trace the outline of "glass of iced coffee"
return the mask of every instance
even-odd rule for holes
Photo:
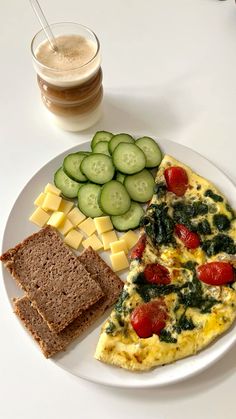
[[[103,95],[101,62],[100,47],[99,41],[95,34],[88,28],[82,25],[74,23],[59,23],[50,25],[55,38],[56,46],[55,51],[51,46],[43,30],[39,31],[32,40],[31,49],[34,66],[36,70],[38,83],[41,93],[42,100],[52,120],[63,129],[71,131],[80,131],[90,127],[97,122],[101,115],[101,104]]]

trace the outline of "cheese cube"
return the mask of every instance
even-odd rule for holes
[[[62,200],[58,209],[58,211],[64,212],[64,214],[68,214],[68,213],[72,208],[74,205],[74,203],[70,201],[63,199]]]
[[[74,229],[73,229],[65,236],[64,241],[65,243],[71,247],[77,250],[79,247],[83,238],[83,236],[81,233]]]
[[[86,219],[86,216],[76,207],[75,206],[67,215],[68,219],[71,221],[74,226],[76,226],[82,222],[82,221]]]
[[[125,253],[124,251],[120,251],[120,252],[110,255],[112,266],[113,271],[116,272],[125,269],[129,267],[129,263]]]
[[[125,240],[126,244],[128,249],[130,249],[137,243],[138,239],[138,237],[136,233],[135,233],[131,230],[128,231],[128,232],[121,236],[121,239]]]
[[[85,240],[83,241],[82,242],[83,247],[86,248],[90,246],[94,249],[93,250],[97,251],[103,248],[102,242],[100,241],[96,235],[97,234],[93,234]]]
[[[65,220],[65,214],[62,212],[56,211],[53,213],[52,214],[47,222],[47,224],[52,226],[56,228]]]
[[[96,228],[93,219],[89,217],[86,220],[79,224],[79,229],[81,229],[87,236],[91,236],[94,232],[95,234]]]
[[[62,198],[56,195],[49,192],[47,192],[44,200],[42,204],[42,208],[45,210],[48,210],[57,211],[59,207],[62,200]]]
[[[61,190],[59,189],[54,185],[50,183],[49,183],[45,186],[44,193],[48,193],[48,192],[58,196],[61,194]]]
[[[100,234],[104,233],[113,229],[113,225],[112,224],[109,216],[101,216],[103,217],[98,217],[94,218],[94,221],[96,229],[98,233],[99,234]]]
[[[39,206],[33,213],[30,217],[29,220],[31,221],[40,227],[42,227],[46,224],[50,217],[50,215],[42,209]]]
[[[106,250],[110,249],[110,244],[115,241],[117,241],[117,236],[115,231],[113,230],[102,234],[101,236],[103,244],[104,250]]]
[[[69,231],[73,229],[73,225],[66,217],[63,222],[59,224],[58,230],[62,235],[66,235]]]
[[[40,195],[35,199],[34,204],[36,206],[37,206],[41,207],[44,201],[46,194],[44,193],[40,193]]]
[[[126,253],[128,253],[128,250],[127,245],[125,241],[121,239],[111,243],[110,246],[112,254],[113,253],[117,253],[123,251]]]

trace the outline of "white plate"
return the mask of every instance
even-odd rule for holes
[[[158,367],[150,372],[134,373],[104,364],[95,360],[93,356],[99,335],[101,324],[107,316],[107,313],[89,332],[71,345],[67,351],[56,356],[52,361],[62,368],[75,375],[94,382],[111,386],[137,388],[152,387],[166,385],[186,378],[203,370],[222,356],[236,342],[236,325],[214,343],[196,355],[187,358],[166,366]],[[4,235],[2,252],[13,246],[32,233],[39,230],[27,220],[33,209],[33,202],[35,198],[42,190],[45,184],[53,180],[53,174],[60,165],[64,157],[70,152],[89,149],[89,142],[87,141],[70,149],[56,157],[39,170],[27,184],[18,197],[9,216]],[[163,151],[189,165],[194,170],[213,182],[229,199],[232,206],[236,207],[236,189],[232,182],[217,168],[206,159],[194,151],[180,144],[164,140],[166,141],[158,141]],[[8,297],[10,301],[14,297],[22,295],[22,293],[11,278],[9,273],[3,268],[3,276]],[[37,345],[26,331],[26,336],[32,340],[32,345]]]

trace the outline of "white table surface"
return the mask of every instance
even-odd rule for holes
[[[103,120],[90,130],[91,134],[100,128],[116,132],[123,131],[150,134],[188,145],[208,158],[236,182],[235,154],[236,150],[236,76],[236,7],[233,0],[125,0],[49,1],[40,1],[50,22],[63,21],[77,21],[91,27],[97,33],[102,45],[105,95]],[[131,417],[156,419],[189,418],[235,419],[236,357],[236,346],[221,360],[204,372],[181,383],[164,388],[144,390],[115,389],[93,384],[74,377],[47,361],[27,337],[13,315],[1,280],[0,285],[0,328],[1,332],[0,355],[0,419],[82,418],[127,419]],[[39,27],[28,3],[14,0],[0,0],[1,18],[0,45],[1,56],[0,71],[1,86],[0,91],[0,238],[3,233],[8,214],[20,190],[31,177],[45,162],[83,139],[83,133],[72,134],[61,131],[50,125],[41,104],[29,51],[30,40]]]

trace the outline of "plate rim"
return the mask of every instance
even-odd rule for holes
[[[236,344],[236,334],[225,349],[224,349],[206,364],[204,364],[196,370],[191,371],[183,376],[172,377],[169,381],[158,383],[138,381],[137,383],[130,384],[125,382],[121,384],[115,382],[107,381],[102,378],[97,377],[96,380],[83,374],[78,374],[68,367],[57,362],[57,360],[53,358],[49,358],[48,360],[58,367],[78,378],[80,378],[93,383],[115,388],[126,388],[133,389],[152,388],[165,387],[176,384],[178,382],[187,380],[194,376],[199,374],[211,366],[225,356],[230,349]],[[88,133],[84,139],[77,144],[72,146],[49,159],[32,174],[21,189],[16,198],[7,217],[1,241],[1,255],[4,251],[3,249],[7,234],[7,229],[12,213],[13,213],[19,199],[29,185],[33,178],[37,177],[40,171],[44,169],[56,159],[58,159],[64,155],[84,146],[89,144],[91,140],[90,135]],[[199,152],[184,144],[173,141],[174,140],[160,139],[156,140],[154,135],[155,142],[162,142],[166,144],[168,149],[168,143],[172,145],[185,149],[195,154],[206,161],[211,166],[218,171],[231,183],[232,187],[236,188],[236,186],[232,179],[221,169],[213,162]],[[7,286],[4,276],[5,269],[2,263],[1,269],[4,287],[3,286],[8,302],[10,308],[12,308],[12,304],[11,299],[8,293]],[[18,322],[26,335],[32,340],[36,347],[38,346],[31,336],[27,329],[22,324],[17,316],[16,317]],[[189,359],[191,359],[192,354],[190,356],[174,362],[171,364],[173,365],[177,362]],[[209,347],[209,345],[197,353],[196,356]],[[219,336],[219,339],[227,334],[228,329],[224,334]],[[127,373],[135,374],[135,372],[131,372],[126,369]],[[213,346],[215,341],[212,342]]]

